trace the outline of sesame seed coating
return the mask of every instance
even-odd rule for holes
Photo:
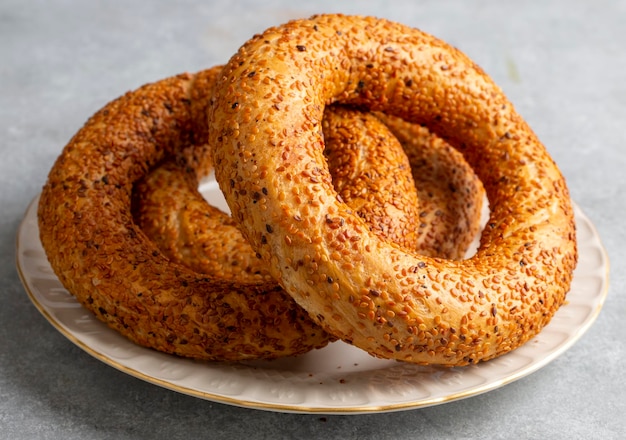
[[[403,143],[415,145],[411,162],[388,127],[375,114],[340,106],[330,106],[326,110],[323,122],[325,153],[334,186],[343,200],[357,213],[378,236],[410,249],[434,256],[448,257],[452,252],[461,257],[478,231],[483,193],[481,183],[459,153],[421,127],[395,120],[389,122],[395,131],[404,132]],[[256,282],[273,280],[264,264],[244,239],[232,218],[206,202],[198,191],[198,180],[211,170],[210,165],[201,170],[183,157],[160,164],[136,184],[133,196],[134,218],[149,238],[172,260],[188,266],[197,272],[235,281]],[[267,188],[258,188],[253,192],[251,209],[266,209]],[[340,228],[341,222],[327,216],[325,220],[330,228]],[[342,247],[351,246],[350,241],[342,238]],[[418,192],[426,201],[418,205]],[[295,186],[291,191],[297,195],[299,190]],[[327,277],[328,282],[336,286],[331,277]],[[285,236],[287,246],[291,238]],[[413,176],[417,179],[417,191]],[[265,234],[260,240],[267,241]]]
[[[464,258],[469,246],[480,230],[483,201],[485,194],[481,181],[461,154],[442,139],[421,125],[408,123],[400,118],[378,113],[377,117],[382,120],[402,145],[408,157],[417,189],[420,206],[420,220],[417,232],[417,252],[426,256],[459,259]]]
[[[100,320],[138,344],[168,353],[200,359],[219,360],[267,359],[302,353],[325,345],[334,338],[324,331],[274,282],[258,281],[236,283],[196,272],[165,257],[134,221],[131,209],[132,185],[165,157],[180,153],[199,172],[205,172],[211,165],[206,148],[206,107],[219,67],[193,75],[184,74],[146,85],[111,102],[89,119],[63,150],[50,172],[38,205],[40,237],[50,263],[63,285]]]
[[[246,42],[223,69],[209,111],[209,133],[217,179],[231,210],[251,244],[289,294],[328,332],[376,356],[423,364],[466,365],[499,356],[525,343],[543,328],[563,302],[570,285],[577,258],[573,212],[565,180],[546,150],[498,87],[469,58],[447,44],[416,29],[372,17],[321,15],[269,29]],[[462,261],[427,257],[400,248],[378,238],[338,197],[323,159],[324,144],[319,128],[325,106],[334,103],[356,105],[424,125],[460,151],[482,181],[492,210],[476,256]],[[249,209],[253,187],[267,187],[266,210]],[[332,227],[324,220],[328,217],[339,219],[339,227]],[[310,170],[320,170],[315,182],[310,182]],[[273,232],[261,239],[268,226]],[[269,111],[279,101],[280,110]],[[283,246],[287,236],[291,245]]]

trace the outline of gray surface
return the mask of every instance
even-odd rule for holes
[[[623,201],[626,188],[626,52],[622,46],[626,38],[626,1],[442,2],[429,1],[359,2],[343,5],[336,1],[177,1],[139,1],[2,0],[0,10],[0,437],[9,439],[234,438],[603,438],[622,438],[626,431],[626,378],[622,362],[626,346],[621,328],[625,312],[626,212]],[[490,393],[444,405],[405,412],[362,416],[332,416],[280,414],[233,407],[184,396],[132,378],[90,357],[53,329],[29,302],[15,271],[15,233],[28,202],[37,194],[55,157],[70,137],[94,111],[110,99],[141,84],[183,71],[192,71],[223,62],[252,34],[291,18],[332,11],[379,15],[419,27],[452,43],[470,55],[499,83],[547,146],[568,179],[573,198],[592,219],[601,235],[612,262],[611,285],[608,299],[596,324],[572,349],[536,373]]]

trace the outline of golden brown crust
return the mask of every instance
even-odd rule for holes
[[[171,260],[187,266],[196,272],[240,283],[256,283],[263,282],[276,284],[263,263],[242,236],[236,224],[230,216],[206,202],[198,190],[198,180],[194,169],[173,160],[168,160],[158,166],[137,183],[133,195],[133,217],[150,240]]]
[[[376,356],[418,363],[461,365],[489,359],[514,349],[540,332],[565,299],[577,259],[573,212],[565,181],[547,151],[496,85],[467,57],[445,43],[415,29],[375,18],[323,15],[273,28],[249,40],[224,68],[209,113],[209,133],[218,180],[232,212],[254,249],[258,252],[281,284],[326,330]],[[414,123],[423,124],[461,151],[483,181],[492,212],[476,256],[464,261],[437,259],[406,252],[376,237],[338,200],[322,158],[323,140],[318,129],[325,105],[334,102],[352,104],[395,115]],[[262,187],[264,196],[256,202],[259,209],[249,210],[250,194]],[[335,217],[341,226],[333,229],[322,219]],[[310,177],[311,169],[320,171],[313,182]],[[301,191],[297,200],[291,192],[294,187]]]
[[[205,202],[198,190],[198,178],[203,176],[184,158],[164,162],[136,184],[134,217],[145,233],[172,260],[186,265],[196,271],[239,282],[272,281],[268,271],[245,240],[231,217]],[[422,218],[409,161],[401,146],[385,126],[375,116],[352,109],[334,108],[328,112],[325,134],[328,138],[327,147],[331,170],[346,202],[368,225],[380,237],[413,249],[417,246],[417,231]]]
[[[341,106],[331,106],[326,109],[323,121],[325,153],[335,189],[349,207],[357,213],[378,236],[425,255],[461,259],[479,230],[483,190],[480,182],[461,154],[422,127],[405,123],[401,120]],[[183,160],[169,160],[157,167],[136,185],[134,193],[135,219],[150,239],[172,260],[184,264],[198,272],[240,281],[271,280],[270,275],[251,247],[244,244],[244,239],[233,220],[223,212],[207,203],[198,191],[197,171]],[[408,145],[411,161],[404,152],[402,144]]]
[[[109,259],[120,262],[105,268],[91,268],[91,278],[82,281],[83,271],[61,279],[74,295],[101,319],[131,339],[143,345],[184,356],[207,359],[269,358],[300,353],[323,345],[332,338],[321,330],[312,328],[310,322],[290,297],[282,294],[229,217],[204,202],[197,190],[198,178],[210,172],[211,164],[208,145],[202,142],[207,134],[204,112],[216,73],[215,69],[194,76],[182,76],[146,86],[108,105],[85,126],[70,143],[51,172],[62,176],[47,183],[40,207],[42,239],[55,270],[61,273],[70,260],[62,260],[66,246],[76,246],[85,257],[83,262],[72,262],[73,269],[109,254]],[[179,154],[179,165],[168,161],[149,176],[156,204],[134,203],[141,226],[163,249],[170,260],[190,266],[196,272],[194,281],[203,285],[202,300],[219,302],[226,291],[245,299],[249,308],[259,309],[251,315],[247,309],[224,303],[225,313],[232,309],[240,326],[220,327],[220,322],[202,323],[202,312],[197,305],[201,303],[193,289],[179,300],[178,293],[162,283],[176,281],[182,271],[174,265],[167,265],[128,219],[128,188],[134,182],[104,164],[109,154],[125,155],[123,140],[137,132],[131,132],[138,114],[158,126],[150,128],[151,135],[160,130],[172,129],[172,134],[162,133],[174,144],[169,153]],[[385,157],[373,150],[383,148],[382,142],[370,142],[361,161],[372,167],[393,166],[399,168],[395,176],[372,176],[365,180],[343,176],[345,185],[356,193],[368,195],[359,199],[356,210],[370,220],[385,226],[376,228],[382,238],[388,235],[408,246],[413,245],[402,232],[416,229],[419,218],[417,199],[408,160],[399,144],[385,148]],[[97,221],[97,246],[89,242],[59,242],[65,236],[76,236],[77,229],[85,233],[84,224],[72,225],[75,229],[49,221],[54,202],[73,193],[68,181],[76,180],[76,170],[64,168],[63,160],[79,158],[83,170],[101,172],[104,166],[107,174],[90,187],[86,180],[74,191],[88,190],[80,195],[97,200],[86,200],[87,206],[72,208],[64,202],[64,209],[77,209],[74,216]],[[348,113],[338,111],[335,126],[360,131],[364,126],[347,117]],[[115,277],[129,271],[131,257],[135,259],[133,271],[141,271],[151,278],[129,280],[130,286]],[[176,110],[171,102],[163,99],[162,93],[170,93],[177,85],[181,108]],[[168,152],[157,154],[149,151],[142,156],[149,164],[136,166],[144,171]],[[147,107],[162,105],[169,114],[147,115]],[[117,212],[91,212],[99,202],[104,211],[113,206],[119,210],[120,219],[113,219]],[[143,144],[135,140],[132,146],[136,149],[155,147],[149,137]],[[137,292],[138,298],[129,297],[129,291],[142,289],[148,283],[151,292]],[[384,179],[400,184],[401,191],[382,192],[392,185]],[[136,241],[134,255],[124,247],[131,242],[130,237]],[[118,237],[113,229],[127,228],[127,237]],[[98,150],[105,141],[109,149],[103,158]],[[377,128],[384,127],[374,116],[367,116]],[[210,240],[199,240],[208,230],[213,231]],[[84,156],[74,156],[78,147],[85,147]],[[210,281],[221,282],[218,290],[211,289]],[[335,148],[347,148],[347,138]],[[86,137],[96,146],[81,144]],[[389,213],[389,206],[398,207],[394,212]],[[58,191],[61,180],[64,191]],[[237,337],[236,332],[249,333]],[[188,318],[194,312],[197,319]],[[342,169],[350,174],[349,166]],[[115,180],[115,188],[108,187]]]
[[[480,231],[482,210],[485,193],[481,182],[471,167],[465,160],[463,155],[438,136],[422,126],[405,122],[400,118],[379,113],[377,114],[403,146],[408,156],[420,201],[420,223],[417,232],[417,252],[426,256],[459,259],[465,258],[469,246]]]
[[[335,189],[344,202],[360,217],[366,222],[371,231],[382,239],[386,239],[408,249],[416,249],[418,245],[418,232],[420,221],[420,203],[409,160],[401,145],[385,125],[374,114],[342,106],[329,106],[325,112],[322,124],[325,145],[324,152]]]
[[[52,267],[64,286],[87,308],[101,320],[138,344],[169,353],[201,359],[233,360],[277,357],[302,353],[326,345],[332,337],[320,329],[274,282],[234,283],[197,273],[166,258],[131,219],[131,192],[133,183],[167,155],[182,151],[201,173],[211,164],[202,154],[205,109],[218,68],[194,75],[181,75],[144,86],[110,103],[92,117],[67,145],[53,166],[42,192],[38,212],[41,239]]]

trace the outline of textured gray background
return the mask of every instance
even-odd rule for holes
[[[340,438],[344,439],[453,438],[622,438],[626,432],[626,376],[622,363],[626,346],[622,329],[625,312],[626,212],[623,193],[626,188],[626,52],[626,1],[538,1],[526,2],[480,1],[277,1],[140,1],[2,0],[0,8],[0,439],[236,438]],[[597,226],[612,261],[611,285],[607,302],[597,322],[573,348],[537,373],[487,394],[444,405],[397,413],[359,416],[330,416],[281,414],[233,407],[184,396],[132,378],[88,356],[52,328],[29,301],[15,271],[15,233],[28,203],[39,192],[50,166],[68,139],[95,110],[114,97],[141,84],[184,71],[193,71],[223,62],[249,37],[269,26],[317,12],[340,12],[378,15],[429,31],[464,50],[496,80],[542,139],[568,179],[572,196]]]

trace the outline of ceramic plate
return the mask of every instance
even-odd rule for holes
[[[28,209],[19,229],[17,243],[17,267],[26,290],[33,303],[55,328],[75,344],[98,359],[126,373],[157,385],[186,394],[226,404],[283,412],[349,414],[404,410],[449,402],[492,390],[532,373],[552,361],[575,343],[597,318],[608,292],[608,258],[597,233],[591,222],[577,206],[576,213],[580,257],[567,303],[558,311],[549,325],[535,338],[511,353],[478,365],[459,368],[426,367],[372,358],[360,350],[340,342],[301,356],[277,360],[240,363],[208,363],[179,358],[135,345],[97,320],[87,311],[62,287],[47,261],[38,236],[35,200]],[[222,196],[214,183],[209,182],[202,187],[205,196],[216,205],[225,208]]]

